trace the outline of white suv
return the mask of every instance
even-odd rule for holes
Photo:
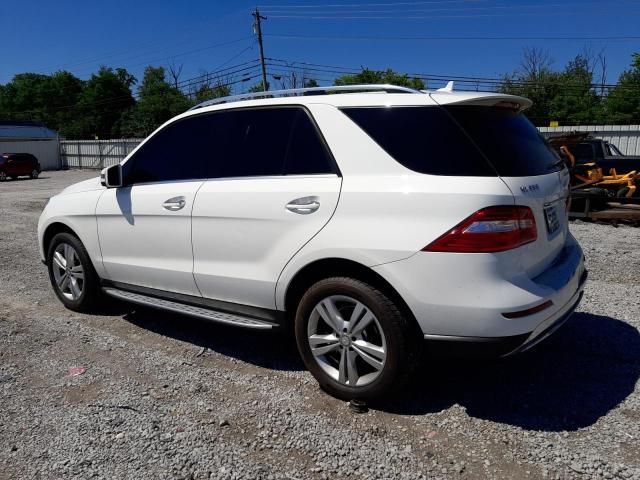
[[[524,98],[489,93],[415,90],[387,85],[321,88],[269,93],[267,98],[234,97],[207,102],[165,123],[122,162],[103,171],[102,177],[75,184],[49,200],[38,226],[40,250],[56,294],[70,310],[90,310],[102,295],[245,328],[294,330],[301,357],[323,388],[335,396],[370,400],[390,392],[411,373],[425,340],[492,344],[502,356],[523,351],[549,335],[567,319],[579,303],[586,277],[581,248],[568,230],[569,173],[521,111],[532,103]]]

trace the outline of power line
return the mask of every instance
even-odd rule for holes
[[[350,14],[337,16],[321,15],[306,15],[302,14],[282,15],[269,15],[273,19],[298,19],[311,20],[315,19],[328,20],[372,20],[384,19],[407,20],[444,19],[467,18],[500,18],[516,16],[518,17],[533,16],[537,17],[542,16],[546,17],[551,16],[601,16],[619,16],[621,13],[607,12],[572,11],[570,12],[528,12],[516,13],[494,14],[454,15],[417,15],[413,16],[399,15],[380,15],[376,16],[370,15],[354,15]],[[625,16],[631,15],[634,16],[640,15],[640,11],[624,12]]]
[[[301,5],[265,5],[262,7],[267,9],[271,8],[324,8],[343,7],[347,8],[360,7],[391,6],[423,5],[432,4],[475,3],[487,1],[488,0],[434,0],[430,1],[406,2],[380,3],[356,4],[349,4]]]
[[[250,61],[245,62],[232,66],[220,69],[209,71],[187,79],[178,82],[179,87],[185,84],[194,82],[200,80],[207,80],[213,78],[224,76],[231,76],[238,73],[249,71],[258,67],[259,65],[259,60],[255,59]]]
[[[507,77],[503,78],[469,77],[454,75],[447,75],[416,73],[407,73],[399,72],[399,74],[405,74],[411,78],[417,78],[422,80],[440,82],[444,83],[451,80],[459,83],[496,88],[508,84],[515,87],[555,87],[573,91],[584,91],[585,87],[589,89],[594,89],[605,88],[609,90],[619,88],[634,91],[636,87],[617,84],[607,84],[592,82],[587,85],[575,82],[558,84],[558,82],[550,81],[531,81],[512,79]],[[298,64],[308,72],[331,73],[341,75],[356,75],[362,72],[362,68],[357,68],[317,64],[306,62],[289,62],[279,59],[268,58],[269,62],[267,65],[276,67],[282,69],[288,69],[293,72]]]
[[[344,40],[363,40],[367,41],[374,40],[420,41],[516,41],[520,40],[527,41],[541,40],[556,41],[569,41],[574,40],[587,41],[604,40],[608,41],[617,40],[640,40],[640,36],[533,36],[428,36],[386,36],[364,35],[355,36],[341,35],[313,35],[281,33],[271,33],[263,35],[276,38],[311,39],[320,39],[325,40],[329,39]]]
[[[552,8],[582,7],[595,4],[593,2],[584,3],[528,4],[505,5],[471,6],[461,6],[453,8],[435,8],[409,9],[403,8],[401,12],[405,14],[410,13],[458,12],[478,11],[489,10],[521,10],[543,8],[547,9]],[[398,9],[385,9],[365,10],[359,9],[346,12],[343,10],[321,10],[315,11],[311,10],[299,11],[288,9],[276,9],[272,8],[264,9],[264,13],[271,14],[289,14],[300,15],[321,14],[341,15],[346,13],[373,14],[386,14],[397,13]],[[595,5],[602,5],[599,1]]]
[[[35,70],[36,72],[53,71],[71,66],[80,65],[96,62],[100,62],[105,59],[116,57],[133,51],[130,45],[128,48],[115,50],[101,55],[88,57],[81,59],[61,64],[44,67]],[[168,41],[164,38],[159,40],[138,44],[137,50],[144,50],[157,45],[169,44],[170,46],[181,45],[192,42],[193,38],[194,25],[190,23],[189,27],[171,33],[177,34],[184,38],[184,34],[188,32],[189,38],[185,40],[177,42],[174,40]],[[216,18],[213,22],[207,20],[206,26],[210,27],[212,23],[219,23],[225,21],[228,17],[237,15],[244,14],[244,10],[237,10]],[[153,49],[154,52],[159,49]]]
[[[156,57],[152,59],[147,59],[143,61],[133,64],[121,64],[122,67],[131,68],[143,65],[147,65],[153,63],[184,56],[204,51],[245,41],[251,38],[249,35],[244,37],[229,41],[214,44],[185,51],[179,52],[175,54],[167,55],[160,57]],[[140,56],[135,57],[130,58],[139,58]]]

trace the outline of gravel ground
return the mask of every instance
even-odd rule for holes
[[[580,311],[553,337],[528,354],[506,361],[427,358],[413,386],[395,400],[363,414],[352,414],[345,404],[322,393],[302,365],[291,342],[277,335],[236,330],[181,317],[114,303],[99,315],[80,315],[64,309],[54,296],[37,254],[36,223],[46,199],[68,185],[96,174],[84,171],[44,172],[41,179],[0,183],[0,479],[51,479],[128,478],[181,479],[468,478],[640,478],[640,233],[640,229],[577,222],[570,227],[585,249],[591,275]],[[86,367],[85,374],[69,376],[69,367]]]

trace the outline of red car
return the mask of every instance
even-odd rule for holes
[[[4,181],[8,178],[16,178],[20,176],[29,176],[33,179],[38,178],[41,171],[41,167],[37,159],[34,155],[26,153],[5,153],[0,156],[0,181]]]

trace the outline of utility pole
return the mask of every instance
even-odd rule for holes
[[[257,36],[258,41],[259,45],[262,75],[263,91],[267,91],[268,89],[265,63],[263,47],[263,42],[261,26],[261,20],[265,20],[268,18],[261,16],[257,6],[255,10],[252,14],[254,18],[254,32]]]

